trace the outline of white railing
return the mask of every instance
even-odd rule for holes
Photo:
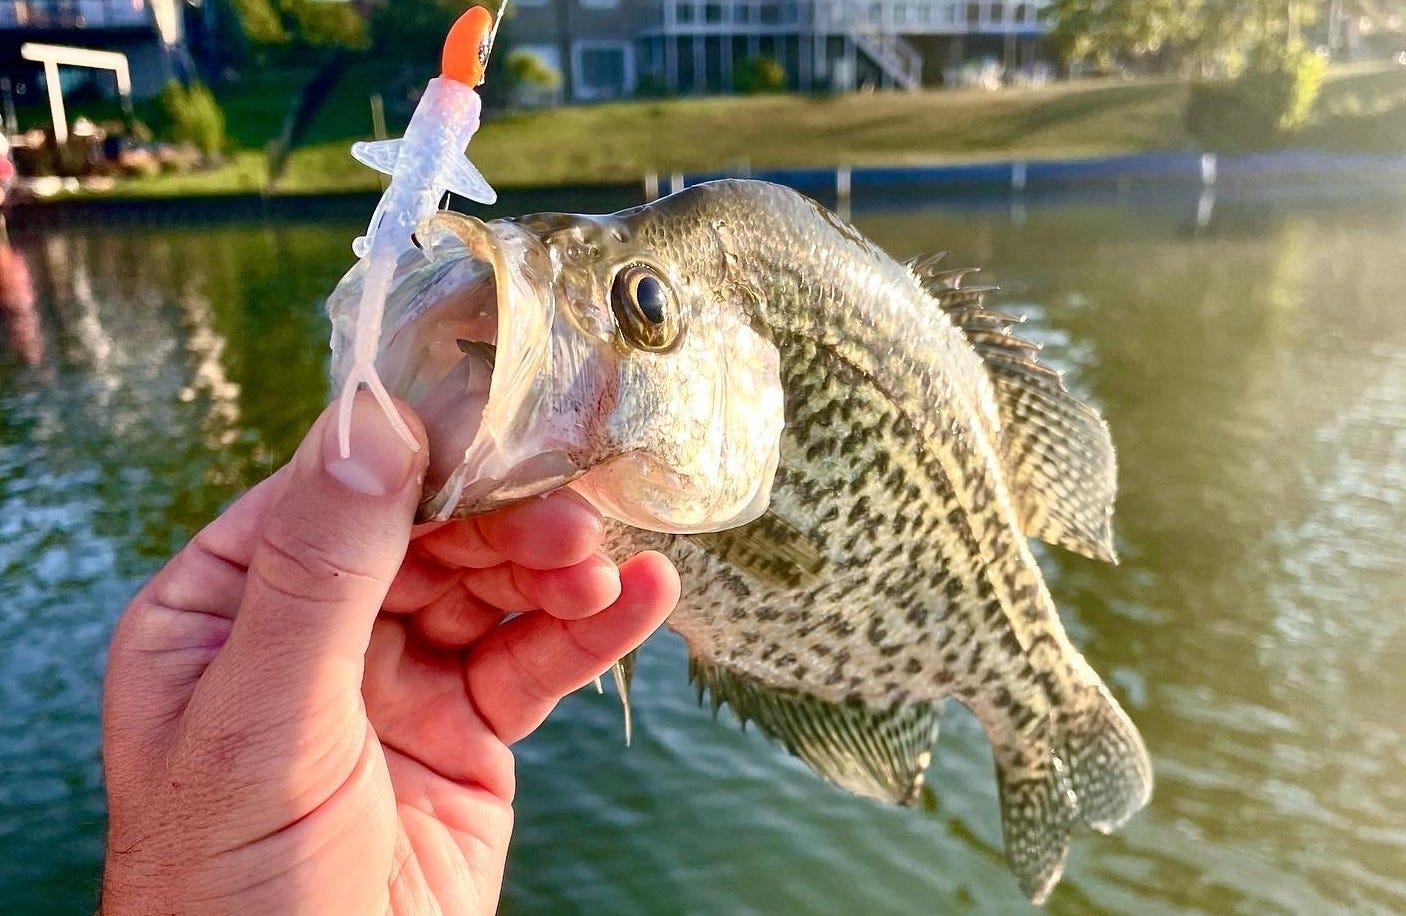
[[[809,3],[804,0],[662,0],[662,29],[669,34],[797,34],[810,28]]]
[[[154,26],[152,10],[146,0],[0,0],[0,28],[68,29],[87,28],[133,28]]]
[[[813,0],[815,31],[833,34],[843,34],[855,29],[864,29],[881,33],[901,35],[1024,32],[1035,32],[1043,30],[1038,14],[1048,0]]]

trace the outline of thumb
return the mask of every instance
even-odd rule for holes
[[[268,509],[252,554],[245,590],[227,643],[210,665],[192,697],[190,713],[212,712],[221,722],[220,729],[245,734],[274,731],[281,721],[301,730],[310,711],[359,704],[363,659],[377,614],[406,553],[426,462],[426,451],[412,452],[393,430],[387,417],[368,394],[358,395],[351,419],[351,458],[340,458],[334,409],[327,410],[310,431],[289,466],[282,497]],[[408,410],[402,409],[417,431],[420,427]]]

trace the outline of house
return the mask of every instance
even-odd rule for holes
[[[988,59],[1009,72],[1031,67],[1046,58],[1039,12],[1046,0],[515,0],[505,32],[514,49],[531,53],[562,75],[562,94],[569,100],[586,101],[630,96],[643,92],[711,93],[733,91],[738,64],[755,58],[769,58],[782,65],[789,89],[851,89],[861,86],[913,88],[950,82],[967,62]]]
[[[0,0],[0,76],[7,78],[15,93],[42,99],[38,66],[21,58],[20,48],[27,43],[69,46],[122,53],[128,58],[134,95],[140,99],[155,95],[172,78],[190,74],[190,63],[184,45],[184,0]],[[92,79],[102,92],[110,91],[110,77],[70,68],[60,71],[66,90],[73,89]]]

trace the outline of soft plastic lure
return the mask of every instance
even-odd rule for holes
[[[430,80],[402,139],[355,143],[350,151],[358,161],[391,177],[389,185],[374,212],[366,235],[354,241],[353,250],[365,267],[352,336],[352,363],[343,380],[338,405],[339,444],[342,457],[350,457],[350,423],[355,394],[363,383],[370,390],[400,436],[415,451],[420,447],[379,378],[375,365],[386,298],[402,255],[414,247],[413,232],[420,222],[437,212],[447,191],[484,204],[496,202],[496,194],[466,155],[466,149],[480,125],[481,100],[475,88],[483,82],[485,69],[505,2],[495,17],[482,7],[471,7],[451,28],[444,46],[441,75]]]

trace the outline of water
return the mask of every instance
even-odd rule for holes
[[[1195,198],[1142,196],[893,207],[859,214],[860,227],[901,256],[948,247],[954,264],[981,263],[1077,387],[1104,407],[1121,453],[1117,569],[1049,550],[1042,559],[1071,632],[1141,725],[1159,776],[1152,806],[1114,838],[1080,836],[1052,913],[1406,912],[1406,285],[1406,197],[1361,193],[1323,196],[1258,194],[1198,207]],[[106,639],[122,604],[159,563],[231,498],[285,459],[324,400],[325,328],[316,304],[345,266],[355,219],[314,224],[62,229],[15,237],[38,298],[35,314],[12,308],[0,361],[0,897],[6,913],[91,913],[102,851],[103,809],[97,757],[98,701]],[[519,821],[503,910],[508,913],[784,913],[1019,912],[1027,910],[1002,862],[990,754],[973,719],[950,709],[930,776],[938,801],[931,813],[888,809],[832,791],[770,745],[695,706],[678,638],[661,634],[644,654],[638,679],[636,747],[625,750],[613,697],[575,696],[521,749]],[[23,278],[12,255],[0,263],[9,301]]]

